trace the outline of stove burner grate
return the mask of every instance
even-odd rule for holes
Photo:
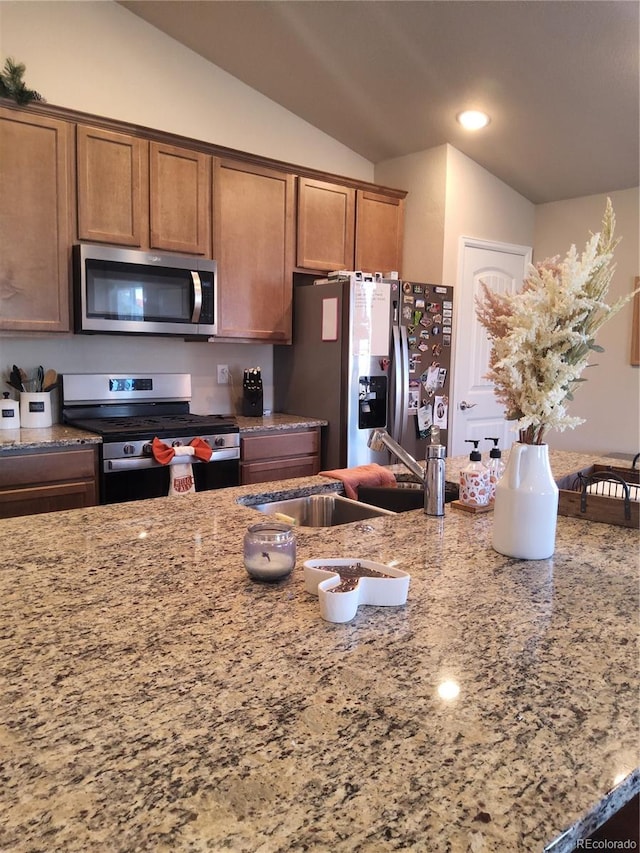
[[[218,415],[201,415],[188,414],[184,415],[145,415],[129,417],[111,417],[72,419],[66,419],[71,425],[91,431],[108,438],[115,436],[147,438],[173,436],[234,433],[239,431],[237,423],[233,417]]]

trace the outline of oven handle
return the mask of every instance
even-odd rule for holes
[[[192,323],[199,323],[201,314],[202,304],[202,287],[200,277],[197,271],[192,271],[191,273],[194,289],[194,308],[191,320]]]
[[[157,462],[151,457],[103,460],[103,469],[104,473],[113,473],[154,468],[163,468],[167,466]],[[169,465],[182,464],[214,464],[222,461],[240,459],[240,452],[238,447],[214,450],[209,463],[203,461],[191,456],[176,456],[168,463]]]

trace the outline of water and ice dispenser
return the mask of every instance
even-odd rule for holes
[[[359,429],[371,429],[386,426],[388,393],[388,381],[386,376],[377,375],[373,376],[359,376],[359,392],[358,423]]]

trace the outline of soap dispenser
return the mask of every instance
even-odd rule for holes
[[[469,443],[473,443],[474,448],[470,455],[468,465],[460,471],[460,487],[459,502],[469,507],[479,507],[488,506],[490,499],[490,491],[489,472],[486,466],[482,463],[481,454],[478,449],[479,440],[465,440]]]
[[[485,440],[494,442],[494,446],[490,449],[490,459],[486,466],[489,472],[490,492],[490,501],[495,501],[495,491],[497,483],[503,475],[506,466],[501,457],[501,451],[498,447],[498,443],[499,439],[494,437],[485,437]]]

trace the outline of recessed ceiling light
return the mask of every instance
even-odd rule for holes
[[[477,130],[483,128],[489,123],[490,119],[488,115],[480,111],[472,110],[468,110],[462,112],[457,115],[457,120],[466,130]]]

